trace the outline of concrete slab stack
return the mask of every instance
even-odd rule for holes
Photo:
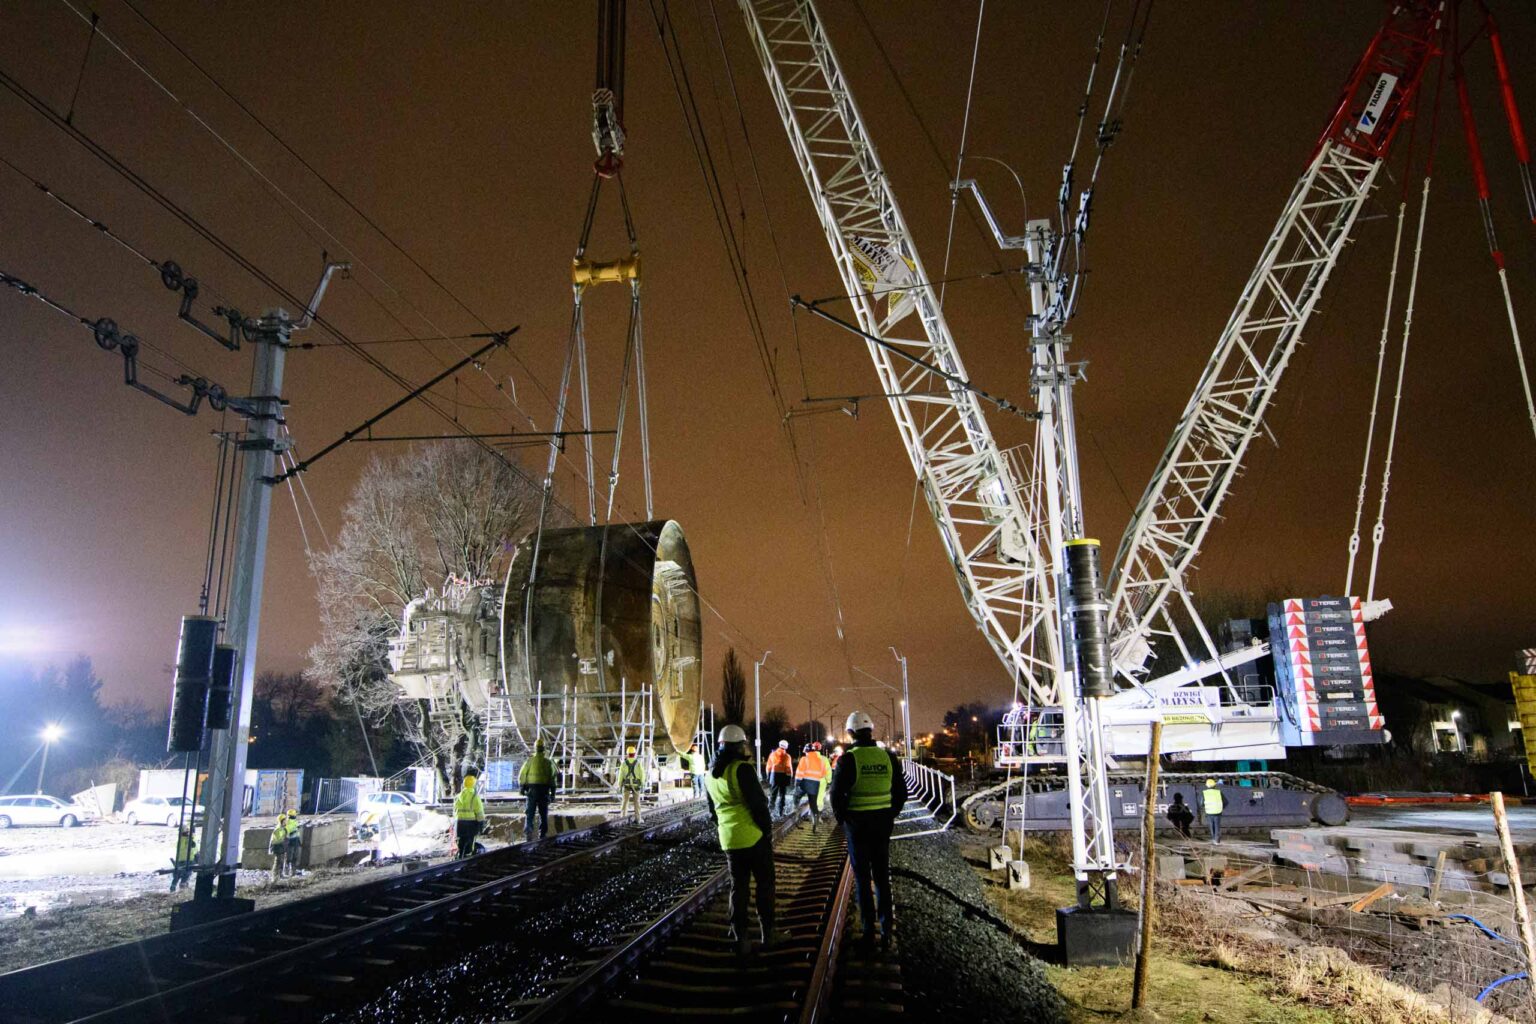
[[[1277,857],[1282,863],[1330,874],[1430,889],[1438,882],[1442,891],[1506,892],[1509,884],[1496,839],[1491,833],[1472,836],[1439,835],[1421,832],[1343,826],[1334,828],[1275,829],[1270,834],[1278,846]],[[1516,854],[1524,877],[1536,879],[1536,843],[1516,843]]]

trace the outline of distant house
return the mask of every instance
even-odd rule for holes
[[[1477,761],[1524,756],[1521,731],[1509,682],[1486,683],[1447,676],[1417,678],[1378,673],[1376,680],[1378,702],[1396,744],[1423,755],[1459,753]]]

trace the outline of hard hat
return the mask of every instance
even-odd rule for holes
[[[474,788],[477,781],[476,776],[472,775],[466,775],[463,780],[465,788]]]
[[[633,746],[628,746],[626,752],[626,756],[635,756],[637,752],[636,748]]]
[[[723,745],[728,744],[745,743],[747,739],[745,732],[741,726],[732,724],[724,727],[719,731],[718,742]]]
[[[802,746],[802,753],[809,753],[813,749],[813,745],[809,743]]]
[[[542,752],[545,748],[545,743],[542,737],[535,740],[534,748],[535,752]]]
[[[856,733],[863,730],[874,730],[874,722],[868,714],[861,711],[854,711],[847,717],[845,728],[850,733]]]
[[[817,742],[813,742],[812,747],[813,751],[819,751],[822,749],[822,745],[818,740]]]
[[[1208,778],[1205,783],[1206,787],[1214,787],[1217,785],[1216,780]]]
[[[844,752],[844,746],[841,744],[837,744],[834,749],[834,753],[840,754]]]
[[[789,746],[789,741],[781,739],[778,744],[779,748],[788,750]]]

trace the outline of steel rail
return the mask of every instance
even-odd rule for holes
[[[815,1024],[827,1020],[831,1013],[831,999],[837,966],[845,931],[853,878],[850,860],[845,859],[833,897],[828,919],[800,1018],[801,1024]]]
[[[729,868],[723,867],[709,875],[667,909],[570,979],[526,1016],[518,1018],[525,1023],[569,1020],[611,993],[617,981],[672,942],[694,918],[722,894],[729,881]],[[809,982],[792,994],[802,1005],[801,1013],[790,1017],[806,1024],[828,1020],[836,975],[836,962],[841,952],[852,889],[852,871],[846,858],[838,871],[838,879],[827,898],[827,906]],[[799,815],[789,815],[774,823],[775,846],[786,837],[800,820]],[[812,864],[826,856],[825,849],[813,859]]]
[[[29,997],[63,1005],[80,1003],[82,978],[111,976],[111,966],[132,964],[138,978],[148,974],[149,991],[139,991],[119,1004],[82,1015],[73,1011],[49,1014],[44,1006],[29,1019],[91,1024],[143,1018],[146,1013],[156,1019],[227,999],[250,986],[252,978],[295,977],[295,964],[329,960],[340,950],[350,952],[420,926],[444,914],[511,892],[586,864],[620,848],[684,826],[702,812],[689,801],[690,809],[634,831],[612,821],[562,835],[549,846],[513,847],[308,900],[49,963],[0,976],[0,1005],[20,1006]],[[515,854],[535,855],[574,846],[579,846],[543,862],[514,864],[503,874],[450,893],[434,895],[434,888],[460,880],[459,876],[492,867]],[[300,934],[305,927],[331,927],[332,911],[344,908],[379,908],[385,911],[377,919],[315,937]],[[156,987],[168,956],[174,962],[195,958],[200,966],[222,968],[167,988]],[[294,944],[234,965],[218,964],[209,949],[226,950],[253,945],[259,947],[274,940]],[[617,834],[594,845],[577,845],[610,832]],[[389,902],[421,900],[413,906],[389,908]]]

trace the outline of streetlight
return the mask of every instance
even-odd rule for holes
[[[771,650],[765,650],[761,657],[754,662],[754,702],[755,750],[757,767],[760,771],[763,761],[761,750],[761,704],[760,671],[762,666],[771,654]]]
[[[1464,740],[1460,728],[1461,710],[1453,710],[1450,717],[1453,725],[1457,743],[1457,752],[1465,754],[1466,749]]]
[[[910,748],[911,743],[910,704],[907,658],[899,653],[894,646],[889,646],[892,653],[901,666],[902,672],[902,731],[904,747]]]
[[[62,727],[55,723],[50,723],[40,732],[40,737],[44,743],[43,756],[40,766],[36,790],[40,796],[43,792],[43,783],[48,754],[52,744],[60,739],[63,735]]]

